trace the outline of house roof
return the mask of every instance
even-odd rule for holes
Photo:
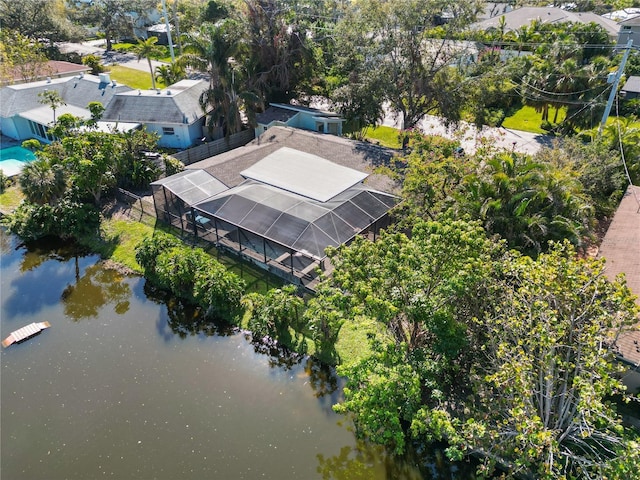
[[[138,90],[125,92],[114,97],[107,107],[103,115],[103,120],[132,122],[172,124],[192,124],[201,118],[204,114],[199,101],[201,94],[207,87],[207,82],[203,80],[183,80],[162,90]]]
[[[397,197],[370,189],[361,184],[355,185],[345,190],[328,202],[322,202],[249,179],[234,188],[222,192],[195,205],[195,209],[203,213],[214,217],[301,253],[308,257],[320,260],[326,256],[325,249],[329,246],[336,246],[349,241],[370,225],[385,215],[398,201]]]
[[[325,202],[336,196],[352,186],[363,181],[368,175],[364,173],[332,162],[316,155],[299,151],[289,147],[282,147],[240,173],[243,177],[255,180],[315,200]]]
[[[273,122],[286,122],[300,113],[307,113],[312,115],[317,118],[340,119],[341,115],[337,113],[309,107],[287,104],[272,103],[265,111],[256,116],[257,123],[265,125],[269,125]]]
[[[513,10],[513,5],[508,2],[485,2],[483,10],[480,13],[478,17],[480,19],[484,19],[491,18],[495,16],[503,14]]]
[[[22,83],[44,79],[47,77],[63,77],[87,73],[92,69],[86,66],[64,61],[50,60],[41,64],[32,64],[32,71],[27,73],[34,75],[28,79],[23,78],[21,69],[17,67],[8,70],[6,77],[3,79],[3,83]]]
[[[329,117],[340,117],[340,114],[315,108],[298,105],[284,104],[277,103],[273,103],[271,106],[282,109],[291,110],[291,111],[308,113],[312,114],[316,116]]]
[[[269,106],[264,112],[257,114],[256,119],[257,123],[261,124],[268,125],[276,121],[282,122],[286,122],[290,119],[297,115],[299,112],[288,109],[281,108],[273,106]]]
[[[602,15],[604,18],[608,18],[618,22],[621,22],[640,15],[640,8],[628,8],[624,9],[615,11]]]
[[[625,92],[638,93],[640,93],[640,76],[630,76],[625,83],[621,90]]]
[[[374,189],[393,193],[398,191],[399,186],[390,177],[374,172],[377,167],[389,165],[395,153],[393,150],[364,142],[288,127],[276,126],[265,131],[262,135],[245,146],[209,158],[189,165],[188,169],[205,169],[228,186],[237,186],[245,180],[241,173],[270,154],[283,147],[289,147],[301,152],[312,154],[340,165],[368,174],[364,184]]]
[[[42,107],[38,94],[47,90],[56,90],[67,105],[85,109],[90,102],[99,102],[106,106],[115,95],[122,92],[131,91],[130,87],[123,85],[116,85],[112,83],[102,82],[98,76],[86,74],[87,75],[57,78],[22,84],[5,86],[0,89],[0,116],[6,118]],[[56,112],[64,113],[62,105]]]
[[[504,16],[506,30],[515,30],[523,26],[529,25],[533,20],[538,20],[543,24],[549,24],[569,22],[580,23],[589,23],[593,22],[604,28],[608,33],[611,38],[617,37],[619,28],[615,21],[598,15],[592,12],[574,12],[552,7],[522,7],[500,15],[476,23],[472,26],[479,30],[486,30],[490,28],[498,28],[500,20]]]
[[[620,25],[627,26],[636,26],[640,25],[640,14],[636,14],[638,15],[632,16],[620,22]]]

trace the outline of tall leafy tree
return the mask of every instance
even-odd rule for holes
[[[516,257],[506,264],[503,276],[495,285],[496,304],[480,319],[484,332],[480,340],[484,346],[470,377],[475,379],[474,421],[466,421],[462,427],[473,439],[469,448],[484,453],[488,467],[497,461],[513,475],[529,475],[544,479],[577,478],[623,478],[640,465],[638,434],[625,429],[610,398],[614,395],[630,398],[618,376],[624,367],[614,361],[611,345],[617,334],[637,321],[638,308],[622,277],[610,283],[604,276],[604,260],[577,260],[573,247],[566,242],[554,246],[535,261],[528,257]]]
[[[113,47],[113,42],[121,37],[128,38],[134,38],[134,18],[146,18],[148,12],[156,9],[158,3],[154,0],[97,0],[81,6],[82,13],[79,17],[86,23],[92,25],[96,25],[105,38],[107,51],[111,51]]]
[[[454,101],[461,97],[457,92],[461,86],[457,83],[453,84],[447,81],[447,75],[451,64],[466,53],[456,43],[446,39],[455,31],[472,22],[478,12],[479,4],[473,0],[436,2],[420,2],[409,0],[391,2],[378,0],[354,3],[338,24],[336,36],[338,54],[353,60],[344,64],[351,69],[343,72],[345,82],[355,67],[357,73],[376,72],[374,82],[378,82],[385,93],[384,98],[400,117],[402,128],[412,128],[428,113],[438,111],[455,122],[460,118],[461,105]],[[450,15],[448,21],[438,27],[441,38],[434,38],[430,31],[445,13]]]
[[[0,0],[0,23],[4,29],[13,30],[33,40],[47,39],[51,46],[56,42],[80,38],[82,33],[68,18],[65,2],[58,0],[22,0],[18,1]]]
[[[404,431],[423,402],[432,406],[438,405],[453,391],[464,392],[465,386],[459,382],[461,372],[467,362],[467,328],[476,309],[479,292],[491,269],[487,267],[500,248],[488,240],[480,226],[460,221],[427,222],[418,220],[414,224],[410,236],[400,233],[383,233],[375,243],[357,237],[352,244],[329,252],[334,269],[332,277],[325,281],[332,288],[320,288],[319,301],[327,312],[336,311],[342,313],[327,320],[347,323],[364,318],[383,324],[387,333],[373,344],[373,357],[365,358],[355,364],[342,367],[340,371],[350,379],[345,390],[345,401],[337,410],[354,414],[357,429],[364,436],[400,452],[404,447]]]
[[[277,0],[244,0],[243,18],[246,30],[245,47],[247,78],[249,82],[248,90],[259,92],[268,102],[286,102],[298,95],[314,74],[317,60],[310,37],[310,31],[298,16],[287,15],[288,9]]]
[[[42,77],[48,73],[47,59],[43,52],[43,46],[36,40],[31,39],[14,30],[3,28],[0,32],[0,79],[4,82],[10,83],[17,79],[26,82],[33,81],[39,77]]]

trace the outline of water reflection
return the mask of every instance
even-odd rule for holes
[[[80,269],[78,263],[78,257],[75,256],[75,283],[67,286],[62,292],[61,299],[64,305],[64,314],[76,321],[89,318],[96,318],[104,307],[113,304],[113,312],[120,316],[129,311],[131,292],[129,284],[125,282],[125,276],[114,270],[103,268],[101,264],[96,264],[86,268],[83,275],[80,275]]]
[[[93,256],[20,247],[14,237],[5,237],[2,249],[1,329],[10,331],[32,321],[50,320],[53,327],[41,338],[2,351],[1,401],[2,409],[2,477],[17,480],[39,478],[55,479],[118,478],[200,479],[209,478],[286,478],[363,479],[472,478],[448,464],[442,455],[430,450],[401,458],[388,455],[381,448],[354,441],[348,418],[336,416],[331,407],[341,399],[343,381],[331,368],[305,356],[293,354],[276,344],[249,343],[252,337],[222,323],[207,321],[199,310],[150,287],[143,279],[128,277],[107,269]]]
[[[144,289],[144,293],[147,298],[158,304],[166,306],[168,319],[166,321],[160,317],[156,323],[158,332],[166,342],[170,341],[175,334],[183,339],[194,335],[212,336],[216,335],[221,336],[226,336],[238,333],[238,329],[221,321],[215,321],[206,316],[201,308],[190,304],[174,297],[167,292],[156,287],[145,280]]]

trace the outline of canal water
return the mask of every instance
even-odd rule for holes
[[[282,358],[258,352],[243,333],[221,329],[199,320],[195,314],[173,302],[162,301],[145,286],[145,280],[104,269],[96,256],[74,256],[60,250],[25,248],[17,238],[0,231],[1,285],[0,336],[33,322],[48,321],[53,326],[32,339],[2,350],[1,356],[1,450],[0,477],[12,480],[113,478],[120,479],[327,479],[456,478],[456,469],[437,457],[418,469],[416,460],[392,458],[379,449],[356,442],[349,421],[331,411],[341,392],[340,382],[331,372],[307,359]]]

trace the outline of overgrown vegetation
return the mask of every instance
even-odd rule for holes
[[[510,32],[503,23],[488,32],[466,30],[479,11],[477,1],[413,2],[408,0],[355,2],[311,2],[301,10],[275,0],[245,0],[241,2],[179,2],[184,37],[178,37],[179,62],[159,72],[144,73],[112,68],[112,78],[138,89],[183,77],[185,65],[207,74],[210,82],[200,101],[209,113],[207,126],[226,135],[251,125],[263,102],[288,101],[322,93],[347,120],[347,130],[360,138],[371,136],[384,145],[403,148],[395,167],[386,170],[403,184],[402,203],[394,213],[397,223],[372,243],[358,237],[349,245],[330,249],[333,274],[321,280],[315,296],[302,300],[292,286],[248,295],[243,281],[206,253],[156,231],[140,244],[133,259],[133,239],[151,230],[143,226],[130,237],[114,222],[99,230],[98,207],[116,186],[145,186],[158,173],[141,152],[153,150],[155,139],[144,133],[110,135],[93,130],[101,109],[93,104],[91,121],[55,114],[60,98],[44,98],[55,120],[52,133],[61,139],[46,147],[29,141],[39,158],[25,169],[19,180],[26,201],[8,218],[10,228],[27,240],[48,234],[71,238],[99,238],[93,247],[143,273],[162,289],[201,309],[204,319],[218,318],[252,329],[255,341],[285,346],[335,364],[348,379],[344,400],[335,409],[353,417],[358,435],[400,454],[411,443],[447,442],[450,459],[479,454],[484,460],[478,473],[541,478],[633,478],[640,466],[638,432],[623,426],[611,398],[637,401],[622,388],[609,346],[613,337],[637,320],[638,310],[623,280],[606,281],[603,262],[578,257],[593,240],[595,225],[612,215],[628,183],[640,181],[640,137],[636,122],[637,103],[621,101],[619,113],[628,117],[609,124],[600,135],[593,133],[601,118],[607,73],[620,64],[605,31],[595,24],[549,24],[538,21]],[[477,126],[502,124],[515,111],[523,113],[531,129],[566,137],[561,142],[532,156],[481,144],[474,155],[461,155],[457,142],[418,133],[424,115],[435,112],[450,126],[465,118]],[[18,2],[24,17],[4,16],[2,58],[26,75],[43,61],[40,35],[50,42],[71,36],[68,23],[54,24],[36,8],[37,1]],[[114,38],[130,34],[124,7],[136,10],[149,3],[106,0],[74,9],[75,18],[99,25],[110,50]],[[376,128],[386,113],[398,114],[406,131]],[[139,44],[141,60],[154,57],[152,42]],[[628,68],[637,74],[638,64],[632,55]],[[183,166],[168,162],[167,172],[179,171]],[[58,15],[48,0],[43,11]],[[474,48],[457,40],[475,40]]]

